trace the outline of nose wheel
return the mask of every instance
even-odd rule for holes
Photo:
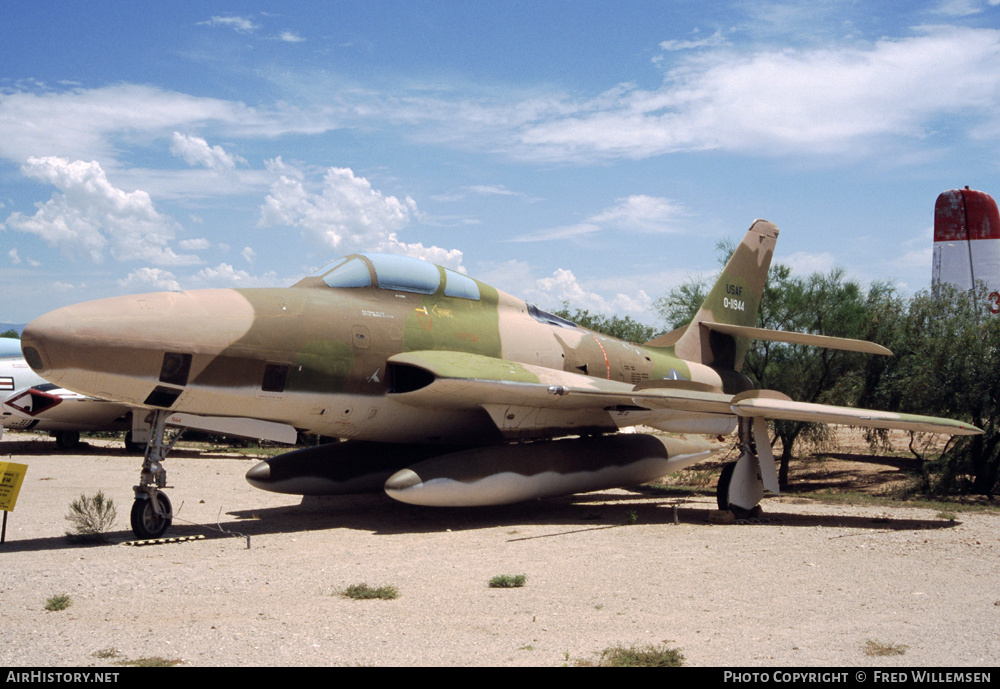
[[[167,494],[157,491],[152,496],[136,497],[131,510],[131,524],[134,534],[142,540],[160,538],[172,524],[172,507]]]

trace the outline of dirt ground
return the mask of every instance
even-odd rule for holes
[[[166,544],[131,546],[127,512],[142,458],[126,454],[116,442],[91,439],[75,451],[59,452],[46,436],[6,433],[0,443],[0,458],[30,466],[0,552],[0,666],[104,666],[156,658],[196,666],[433,665],[552,666],[597,663],[603,650],[617,646],[667,646],[683,652],[686,666],[993,666],[1000,655],[1000,514],[917,508],[894,504],[875,507],[817,502],[798,489],[783,498],[765,498],[763,517],[727,525],[713,524],[715,470],[695,467],[690,476],[707,488],[703,494],[685,495],[641,489],[605,491],[500,508],[432,509],[402,505],[382,496],[306,499],[257,491],[242,476],[256,461],[216,449],[180,447],[168,458],[169,492],[178,515],[170,535],[200,539]],[[795,463],[791,481],[880,492],[906,474],[907,458],[871,457],[847,441],[831,460]],[[108,545],[83,545],[67,541],[65,515],[73,498],[100,490],[115,501],[120,514]],[[362,583],[397,587],[399,599],[356,601],[339,595],[348,585]],[[499,574],[525,574],[524,588],[490,589],[487,581]],[[45,610],[48,598],[67,595],[72,605],[58,613]]]

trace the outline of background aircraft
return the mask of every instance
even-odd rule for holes
[[[987,302],[984,306],[990,314],[1000,314],[1000,216],[995,200],[988,194],[967,188],[946,191],[940,194],[935,205],[932,286],[949,283],[970,291],[979,280],[986,284],[988,293]]]
[[[71,449],[77,445],[80,431],[126,431],[132,428],[128,406],[79,394],[50,383],[34,373],[22,357],[19,339],[0,338],[0,437],[3,429],[49,431],[61,449]]]
[[[331,494],[383,489],[396,500],[423,505],[489,505],[646,482],[706,457],[717,449],[702,440],[616,431],[641,425],[668,432],[716,435],[737,431],[742,455],[722,473],[718,493],[720,508],[753,509],[767,490],[779,492],[765,419],[788,419],[958,434],[979,433],[975,427],[944,419],[794,402],[777,391],[757,390],[740,371],[751,337],[883,354],[888,351],[872,343],[758,329],[753,327],[779,230],[760,219],[751,226],[691,324],[640,346],[590,331],[471,278],[432,264],[399,255],[358,254],[339,259],[289,288],[166,292],[100,300],[57,309],[32,321],[21,335],[24,357],[37,374],[73,390],[153,411],[152,431],[132,511],[132,528],[139,537],[157,537],[170,525],[171,509],[162,462],[170,448],[162,437],[169,416],[176,413],[260,419],[284,428],[343,438],[348,442],[293,451],[254,466],[246,476],[255,487],[301,494]]]

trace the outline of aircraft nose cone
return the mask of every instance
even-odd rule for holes
[[[197,353],[210,357],[219,354],[249,331],[255,320],[254,308],[242,294],[235,290],[218,289],[187,292],[164,292],[103,299],[67,306],[45,314],[30,322],[22,334],[22,350],[30,366],[45,379],[77,392],[130,404],[143,404],[157,383],[168,382],[183,386],[187,381],[165,380],[168,361],[184,361]]]
[[[74,315],[65,309],[59,309],[40,316],[29,323],[22,332],[21,341],[22,354],[30,367],[38,374],[53,382],[59,382],[63,371],[61,364],[63,358],[57,354],[62,352],[75,333],[77,324]],[[53,358],[54,353],[58,355]]]

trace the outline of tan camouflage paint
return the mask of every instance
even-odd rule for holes
[[[778,232],[773,224],[758,219],[747,232],[694,321],[683,332],[639,346],[547,318],[521,300],[475,280],[478,300],[445,294],[449,271],[439,267],[437,287],[430,294],[380,288],[370,259],[356,254],[370,273],[371,287],[329,287],[320,276],[309,276],[290,288],[169,292],[113,298],[66,307],[37,318],[25,330],[21,341],[29,363],[44,377],[69,389],[134,405],[204,415],[258,418],[284,423],[304,431],[340,437],[395,442],[492,442],[500,439],[549,437],[568,432],[602,432],[645,422],[665,430],[716,433],[731,427],[736,415],[727,400],[750,386],[739,371],[748,345],[747,338],[708,331],[703,322],[753,326]]]

